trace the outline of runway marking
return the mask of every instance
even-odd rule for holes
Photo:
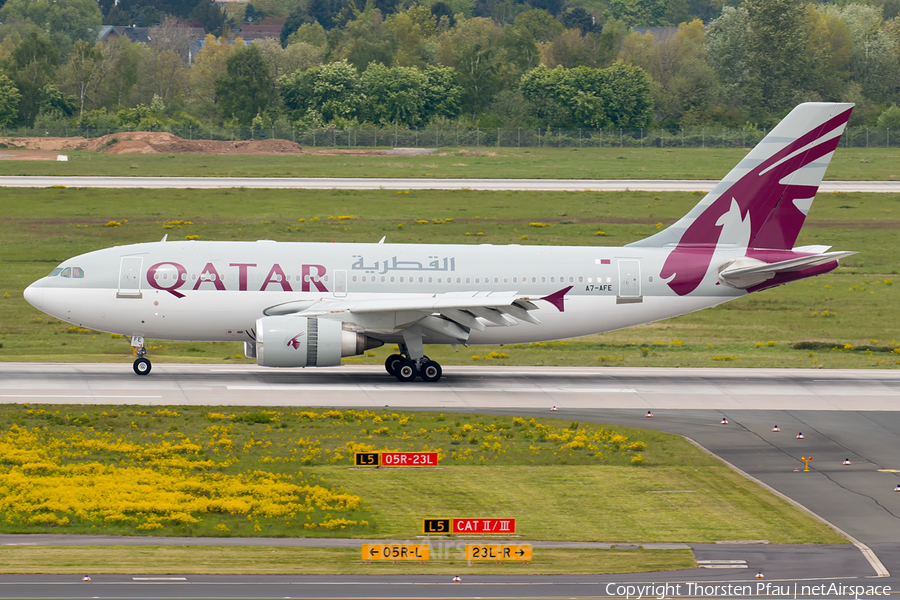
[[[900,473],[900,470],[892,469],[880,469],[877,471],[881,472],[898,473]]]
[[[0,398],[71,398],[75,399],[86,398],[134,399],[159,398],[163,397],[160,395],[97,395],[93,394],[87,395],[44,394],[0,394]]]
[[[187,577],[132,577],[132,581],[187,581]]]
[[[699,564],[746,564],[747,560],[738,560],[740,559],[732,560],[723,559],[721,560],[716,560],[701,560],[695,561]]]
[[[637,390],[628,388],[577,388],[555,387],[523,387],[519,388],[497,387],[444,387],[440,386],[378,385],[330,385],[296,383],[298,384],[246,385],[228,385],[225,389],[236,391],[341,391],[386,392],[411,392],[422,393],[423,391],[434,392],[467,393],[474,392],[519,393],[637,393]]]

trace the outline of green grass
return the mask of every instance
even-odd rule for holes
[[[131,351],[124,339],[109,334],[79,330],[37,311],[23,300],[22,290],[68,257],[112,245],[197,235],[202,239],[375,242],[385,235],[389,242],[598,245],[620,246],[659,230],[690,210],[701,195],[688,193],[565,193],[561,192],[387,191],[183,190],[21,189],[4,191],[0,207],[0,361],[131,361]],[[896,368],[898,356],[892,344],[900,341],[900,323],[895,308],[900,300],[900,285],[893,284],[900,267],[894,247],[900,219],[900,198],[889,194],[819,194],[797,244],[824,244],[861,253],[842,261],[839,269],[826,275],[755,294],[712,309],[653,324],[565,342],[523,346],[473,347],[455,352],[449,347],[429,348],[429,355],[446,365],[463,364],[566,365]],[[242,345],[152,341],[151,357],[158,362],[244,362]],[[394,348],[385,346],[362,357],[346,359],[347,364],[381,363]],[[838,349],[793,349],[796,343],[812,341],[834,344]],[[192,221],[191,225],[165,225],[172,220]],[[547,222],[549,227],[529,227],[529,222]],[[490,352],[509,356],[494,359]]]
[[[120,176],[259,177],[404,177],[429,178],[640,179],[721,179],[746,153],[746,149],[714,148],[699,149],[539,148],[521,149],[520,148],[442,149],[433,155],[419,156],[298,155],[290,156],[212,155],[120,155],[81,151],[65,152],[71,156],[69,162],[0,160],[0,175]],[[900,176],[900,148],[849,149],[839,148],[832,161],[826,180],[897,180]]]
[[[714,542],[718,540],[767,539],[776,543],[826,543],[843,541],[837,533],[732,471],[682,438],[669,433],[601,424],[504,416],[379,411],[274,409],[258,412],[221,407],[0,406],[0,533],[85,533],[110,535],[326,537],[411,539],[420,534],[423,517],[481,517],[516,518],[518,534],[529,540],[628,542]],[[352,469],[353,451],[420,451],[428,449],[441,453],[439,468],[409,469]],[[285,497],[283,483],[315,486],[362,498],[361,507],[335,503],[278,511],[279,506],[302,506],[307,493],[298,488]],[[230,484],[220,489],[209,486],[213,481],[260,482],[254,493]],[[221,500],[235,509],[197,508],[205,499]],[[346,519],[346,526],[325,526],[334,519]],[[158,479],[147,474],[133,469],[152,469],[160,474]],[[151,521],[160,525],[152,530],[141,526]],[[90,473],[88,487],[78,478]],[[148,503],[133,504],[136,494]]]
[[[413,575],[422,574],[471,575],[479,574],[530,575],[571,574],[602,574],[659,571],[691,568],[696,565],[690,550],[606,550],[534,549],[534,561],[526,565],[511,562],[507,564],[477,563],[467,566],[464,558],[454,557],[462,552],[454,552],[450,559],[429,561],[424,564],[400,562],[394,564],[383,562],[363,563],[359,549],[331,548],[170,546],[57,546],[0,548],[0,573],[68,574],[75,573],[107,574],[114,573],[177,574],[336,574]]]

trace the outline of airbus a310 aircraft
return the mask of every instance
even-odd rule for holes
[[[401,381],[439,381],[442,367],[423,353],[425,344],[510,344],[560,339],[615,330],[692,312],[764,289],[831,271],[851,252],[829,252],[829,246],[793,247],[854,105],[850,104],[809,103],[797,106],[688,214],[657,235],[620,247],[519,246],[403,244],[163,241],[103,249],[69,259],[24,291],[26,300],[45,313],[80,326],[128,336],[137,353],[133,371],[141,376],[151,373],[144,338],[205,341],[244,341],[246,355],[270,367],[327,367],[386,343],[398,343],[400,352],[387,358],[385,369]]]

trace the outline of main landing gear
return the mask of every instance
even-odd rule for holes
[[[442,377],[442,370],[440,364],[424,356],[420,359],[416,360],[412,360],[401,354],[394,354],[389,356],[385,362],[385,368],[388,373],[395,376],[398,380],[404,382],[414,380],[418,375],[423,381],[430,382],[436,382]]]
[[[147,352],[143,342],[143,337],[139,336],[131,336],[131,344],[135,349],[137,357],[133,364],[133,369],[136,375],[147,376],[151,371],[152,366],[150,360],[145,357]]]

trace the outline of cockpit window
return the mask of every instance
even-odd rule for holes
[[[59,267],[58,267],[54,269],[53,269],[51,273],[47,276],[49,277],[53,277],[59,275],[63,269]]]
[[[67,267],[65,268],[58,268],[53,271],[50,276],[53,276],[57,274],[61,277],[66,278],[84,278],[84,270],[79,267]]]

